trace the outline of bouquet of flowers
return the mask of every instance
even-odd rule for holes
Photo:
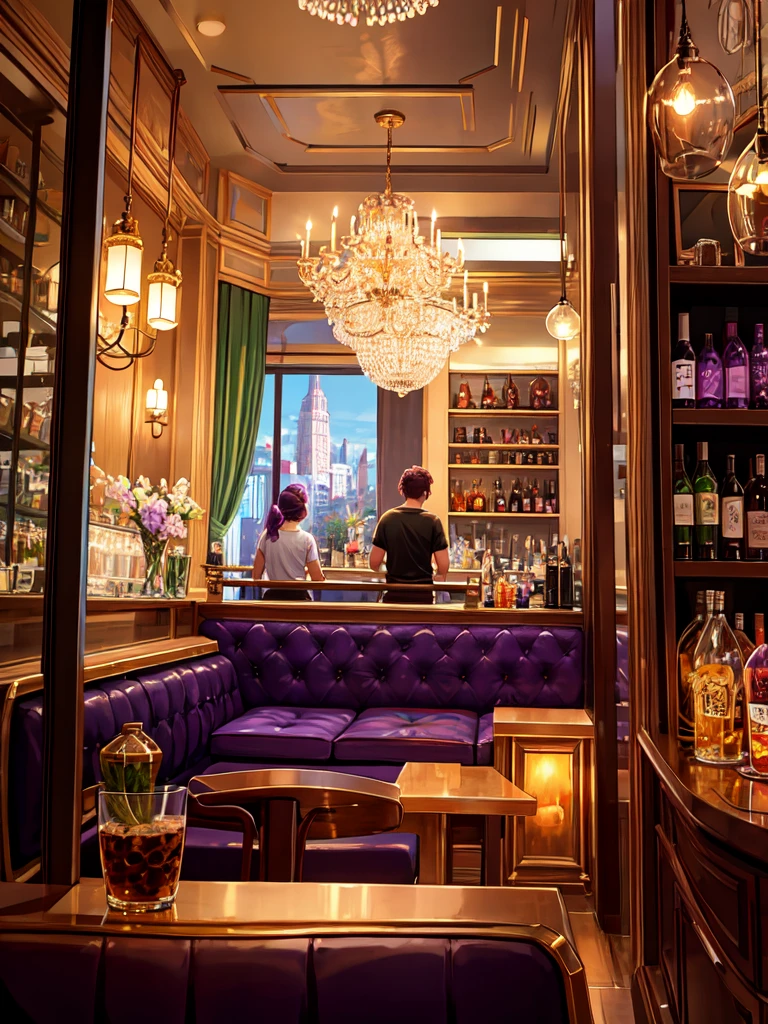
[[[165,478],[153,486],[146,477],[140,476],[133,488],[128,478],[122,476],[115,478],[108,476],[105,497],[116,504],[138,527],[143,545],[146,564],[146,577],[143,593],[149,596],[163,596],[162,571],[162,561],[169,538],[184,539],[187,535],[187,521],[202,518],[204,511],[189,495],[189,481],[182,477],[169,491]]]

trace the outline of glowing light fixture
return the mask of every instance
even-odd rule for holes
[[[674,58],[658,72],[648,92],[647,109],[648,123],[663,172],[670,177],[688,180],[695,180],[709,173],[719,166],[727,153],[732,140],[735,112],[734,97],[729,83],[715,66],[700,57],[698,49],[693,42],[687,18],[685,0],[682,0],[682,18],[677,48]]]
[[[226,25],[224,21],[218,18],[206,18],[197,21],[197,29],[200,34],[209,37],[218,37],[225,31]]]
[[[153,387],[147,390],[145,407],[146,411],[145,422],[151,425],[152,437],[158,439],[162,434],[164,428],[167,424],[168,402],[168,392],[164,388],[162,379],[158,378],[154,382]]]
[[[299,9],[321,19],[335,22],[339,25],[349,24],[354,28],[363,18],[369,27],[376,25],[384,25],[413,18],[417,15],[423,15],[428,9],[439,5],[439,0],[298,0]]]
[[[182,72],[178,70],[174,71],[175,85],[172,103],[168,149],[169,153],[167,201],[163,232],[162,251],[154,266],[154,270],[147,278],[149,286],[147,317],[149,325],[159,331],[171,330],[177,326],[177,294],[182,282],[181,272],[175,268],[168,256],[168,245],[171,239],[170,223],[173,195],[173,174],[178,116],[180,89],[185,80]]]
[[[728,188],[728,212],[731,229],[735,240],[744,251],[758,256],[768,256],[768,133],[766,125],[762,75],[761,0],[754,0],[754,36],[757,108],[757,127],[755,136],[736,162],[730,177]]]
[[[548,332],[554,339],[570,341],[580,333],[580,317],[568,299],[566,294],[567,256],[565,215],[566,203],[566,167],[567,163],[566,142],[566,130],[568,110],[566,104],[561,111],[559,139],[559,226],[561,297],[557,304],[547,314],[545,325]]]

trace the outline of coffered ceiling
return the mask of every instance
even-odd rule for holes
[[[181,101],[216,165],[226,166],[279,191],[379,188],[381,183],[386,135],[372,120],[379,108],[397,108],[406,114],[406,125],[395,134],[395,188],[474,192],[554,190],[556,175],[547,175],[552,155],[569,0],[444,0],[422,17],[382,27],[339,26],[308,16],[294,0],[216,0],[214,9],[201,0],[133,0],[134,6],[172,62],[183,68],[188,81]],[[195,25],[204,16],[215,16],[226,22],[226,31],[216,39],[200,35]]]

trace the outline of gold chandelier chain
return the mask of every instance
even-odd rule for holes
[[[387,129],[388,134],[387,139],[386,179],[385,193],[388,197],[392,192],[391,181],[391,166],[392,144],[392,137],[393,129],[391,121]]]

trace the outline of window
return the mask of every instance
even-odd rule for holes
[[[309,494],[309,516],[301,525],[313,533],[317,541],[323,567],[341,567],[363,561],[370,547],[377,516],[376,487],[377,431],[377,387],[353,368],[323,370],[314,374],[304,367],[268,367],[254,459],[239,512],[225,540],[225,563],[251,565],[270,506],[289,483],[303,483]]]

